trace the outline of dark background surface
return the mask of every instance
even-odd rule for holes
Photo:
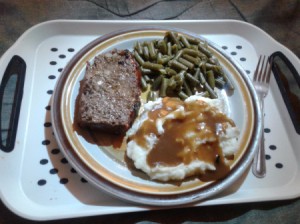
[[[180,0],[176,1],[164,0],[145,0],[141,1],[133,0],[117,0],[113,1],[105,0],[27,0],[9,0],[11,1],[0,0],[0,56],[12,45],[23,32],[34,25],[48,20],[59,19],[85,19],[92,20],[115,19],[133,20],[142,19],[160,19],[164,20],[177,19],[198,19],[202,20],[211,19],[233,19],[245,21],[253,24],[263,29],[278,41],[289,48],[299,57],[300,55],[300,1],[296,0],[261,0],[257,1],[237,0]]]
[[[141,1],[127,0],[68,0],[30,0],[26,1],[8,0],[10,1],[0,0],[0,56],[29,28],[41,22],[56,19],[81,19],[96,20],[121,19],[128,20],[149,19],[153,20],[160,19],[164,20],[177,19],[195,19],[199,20],[214,19],[232,19],[244,21],[254,24],[267,32],[276,40],[287,47],[300,57],[300,0],[265,0],[257,1],[235,0],[191,0],[173,1],[145,0]],[[201,207],[144,212],[100,216],[45,222],[49,223],[136,223],[140,222],[173,223],[186,223],[190,222],[205,223],[300,223],[300,199],[292,199],[292,200],[258,203]],[[0,223],[31,223],[33,222],[19,217],[14,214],[0,201]]]

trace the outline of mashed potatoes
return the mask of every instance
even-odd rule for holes
[[[226,108],[222,100],[218,99],[210,99],[199,96],[192,96],[184,101],[174,98],[161,98],[153,102],[149,102],[144,105],[144,110],[140,117],[135,121],[128,133],[127,156],[132,159],[136,168],[141,170],[150,176],[151,179],[163,181],[176,180],[182,180],[188,176],[197,175],[203,175],[207,172],[215,172],[226,167],[228,160],[232,160],[237,149],[237,139],[240,132],[232,120],[225,115]]]

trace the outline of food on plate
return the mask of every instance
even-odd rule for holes
[[[172,97],[178,97],[184,100],[197,92],[201,92],[203,96],[211,98],[217,98],[217,93],[214,91],[215,87],[220,88],[224,88],[225,86],[230,89],[234,89],[233,85],[222,68],[218,60],[209,49],[207,43],[199,40],[200,39],[183,34],[175,33],[177,32],[167,31],[163,39],[142,42],[140,41],[135,44],[133,53],[137,61],[141,67],[142,75],[142,82],[143,91],[147,90],[149,85],[152,87],[148,94],[149,94],[148,100],[154,100],[158,97],[163,97],[167,96]]]
[[[213,179],[218,179],[224,177],[230,169],[230,162],[234,161],[234,156],[238,149],[238,140],[239,130],[233,121],[226,115],[227,111],[225,104],[222,99],[211,99],[203,97],[199,95],[194,95],[183,101],[177,98],[169,98],[171,97],[160,98],[155,101],[150,101],[144,105],[144,111],[135,121],[132,126],[128,131],[127,156],[132,159],[136,168],[142,170],[153,179],[161,181],[182,180],[190,176],[198,175],[201,180],[201,175],[211,174]]]
[[[75,117],[80,127],[101,130],[107,133],[124,134],[130,127],[136,116],[140,106],[140,96],[141,92],[140,87],[140,78],[141,76],[139,68],[132,54],[127,50],[118,50],[114,49],[114,50],[95,56],[93,64],[87,63],[85,76],[81,82],[79,94],[77,100],[77,111]]]
[[[169,31],[165,35],[163,39],[135,43],[133,51],[116,49],[96,56],[92,64],[87,63],[86,73],[81,83],[77,103],[75,118],[80,127],[102,131],[106,133],[122,134],[127,138],[126,154],[133,162],[136,168],[145,172],[152,179],[162,181],[177,180],[181,181],[190,176],[197,176],[203,180],[215,180],[223,177],[230,171],[230,165],[234,160],[238,147],[239,130],[233,121],[227,115],[227,109],[223,99],[219,99],[217,88],[235,89],[218,61],[209,50],[207,43],[190,36]],[[142,91],[147,92],[146,103],[142,106],[141,114],[137,116],[140,108]]]

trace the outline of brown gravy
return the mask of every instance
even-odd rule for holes
[[[209,172],[202,177],[206,180],[217,179],[224,176],[229,172],[229,168],[224,162],[222,150],[219,145],[219,139],[218,134],[224,131],[228,123],[235,127],[234,122],[224,114],[220,112],[215,108],[203,101],[184,102],[176,98],[164,98],[161,107],[148,112],[149,119],[145,121],[135,135],[130,137],[142,147],[147,148],[147,145],[145,136],[152,134],[154,134],[158,137],[158,141],[148,155],[147,162],[149,166],[154,167],[158,165],[169,166],[175,166],[181,163],[188,164],[197,159],[216,165],[217,171]],[[157,132],[156,121],[174,111],[182,105],[185,109],[184,115],[176,114],[176,119],[170,119],[166,120],[163,126],[165,132],[161,135]],[[202,144],[196,144],[203,139],[210,139],[210,141]]]

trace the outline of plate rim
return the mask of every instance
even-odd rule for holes
[[[77,168],[78,172],[94,185],[99,188],[107,192],[120,198],[135,202],[139,199],[139,203],[151,205],[175,205],[191,203],[208,198],[214,195],[234,182],[239,176],[243,174],[246,169],[252,161],[258,141],[258,137],[262,131],[261,125],[261,112],[259,108],[257,95],[251,81],[239,64],[236,62],[214,43],[199,35],[185,30],[161,26],[142,26],[129,29],[117,30],[99,37],[83,47],[69,62],[63,71],[56,84],[53,94],[51,117],[53,123],[53,129],[58,143],[64,154],[70,162],[72,166]],[[212,183],[199,189],[191,190],[187,192],[180,193],[180,195],[167,195],[145,193],[129,190],[113,183],[99,175],[88,167],[78,156],[71,153],[72,149],[71,144],[58,133],[61,129],[62,122],[53,122],[61,119],[59,111],[53,109],[60,105],[60,93],[63,88],[58,89],[62,84],[64,79],[68,77],[66,71],[69,71],[80,57],[88,52],[98,44],[116,35],[120,35],[127,32],[139,31],[141,30],[158,30],[179,32],[198,37],[202,40],[207,41],[209,45],[225,57],[238,72],[245,83],[249,92],[252,101],[254,117],[253,131],[254,137],[252,136],[249,140],[248,148],[238,163],[231,169],[230,174],[223,179]],[[243,161],[242,166],[240,163]]]

